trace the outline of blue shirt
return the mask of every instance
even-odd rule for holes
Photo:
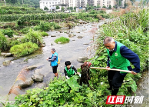
[[[140,71],[140,60],[137,54],[136,54],[125,46],[121,46],[120,48],[120,52],[123,57],[127,59],[133,64],[135,68],[133,70],[131,66],[130,66],[127,68],[131,71],[135,71],[133,72],[139,73]],[[116,51],[117,47],[117,43],[115,41],[115,47],[113,51],[109,51],[110,55],[112,55],[112,53]],[[109,62],[110,60],[109,56],[108,55],[107,66],[110,66]]]

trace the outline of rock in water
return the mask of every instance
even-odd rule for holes
[[[76,35],[72,34],[69,34],[69,37],[74,37]]]
[[[20,86],[22,88],[26,88],[30,86],[35,82],[30,78],[31,79],[28,79],[24,82],[18,84],[18,86]]]
[[[47,86],[47,84],[45,83],[39,83],[37,86],[37,87],[42,89],[43,88]]]
[[[9,57],[13,55],[10,53],[1,53],[2,56]]]
[[[7,60],[3,62],[3,66],[8,66],[9,65],[11,61],[9,60]]]
[[[82,36],[78,36],[79,37],[76,37],[80,39],[84,37]]]
[[[28,70],[32,70],[38,67],[35,65],[32,66],[30,66],[25,69]]]
[[[56,37],[56,35],[51,35],[51,37]]]
[[[39,73],[38,75],[37,73],[35,74],[31,77],[35,82],[43,82],[43,79],[44,75]]]
[[[85,63],[83,62],[89,59],[86,57],[79,57],[77,60],[78,62],[83,63]]]

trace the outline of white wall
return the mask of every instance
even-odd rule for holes
[[[40,9],[43,9],[44,11],[45,5],[49,10],[56,9],[56,6],[54,5],[60,4],[60,0],[41,0],[40,3]]]

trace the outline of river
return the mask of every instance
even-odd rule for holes
[[[96,30],[100,25],[104,24],[106,20],[98,23],[94,23],[80,24],[79,25],[72,28],[73,29],[64,28],[47,32],[50,35],[48,36],[43,38],[44,41],[46,45],[47,46],[43,47],[34,54],[24,57],[18,58],[20,59],[15,59],[12,57],[4,57],[0,56],[0,79],[1,77],[0,86],[0,100],[5,100],[7,95],[18,75],[24,67],[35,65],[39,65],[40,67],[41,73],[44,74],[44,81],[42,81],[46,83],[55,76],[54,75],[52,72],[52,68],[50,66],[50,64],[46,59],[51,56],[51,48],[55,48],[58,55],[61,63],[59,64],[58,71],[59,75],[65,76],[64,75],[64,70],[63,70],[65,65],[64,62],[69,60],[76,68],[79,68],[81,64],[76,60],[80,57],[86,57],[90,58],[96,53],[92,52],[91,54],[90,50],[93,50],[92,44],[93,46],[93,39],[92,41],[93,36],[97,36]],[[57,38],[62,37],[60,36],[68,37],[69,34],[72,34],[76,36],[70,38],[70,42],[65,44],[57,44],[53,41]],[[26,90],[32,88],[36,87],[39,84],[35,84],[28,88],[24,89],[18,92],[21,94],[25,93]],[[10,65],[6,66],[3,66],[3,62],[7,60],[11,60],[11,61]],[[9,100],[13,101],[15,96],[16,95],[12,94],[9,96]],[[33,73],[33,71],[29,71],[29,73],[26,78],[30,78]],[[82,36],[84,38],[78,38],[78,36]],[[55,37],[50,37],[52,36],[57,36]]]

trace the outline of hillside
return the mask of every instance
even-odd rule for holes
[[[22,4],[30,6],[37,8],[39,7],[39,1],[41,0],[6,0],[6,3],[9,4],[22,5]]]

